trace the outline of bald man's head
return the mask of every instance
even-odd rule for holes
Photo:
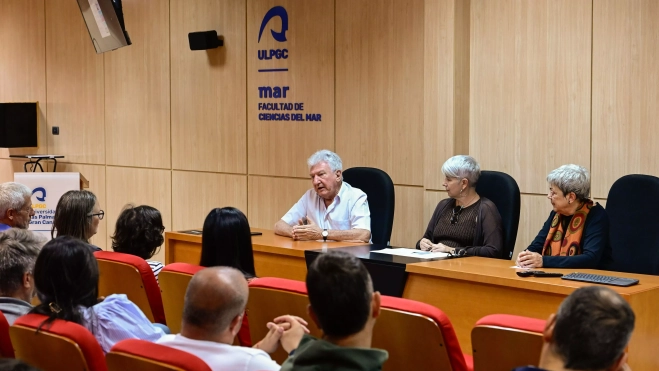
[[[193,276],[186,291],[183,318],[184,326],[193,326],[211,333],[219,333],[227,329],[233,319],[245,310],[248,297],[248,286],[243,274],[236,269],[229,267],[212,267],[201,270]]]

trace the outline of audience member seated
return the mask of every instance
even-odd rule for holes
[[[629,304],[613,290],[600,286],[587,286],[575,291],[563,301],[556,314],[549,317],[543,335],[544,342],[538,368],[530,366],[518,368],[514,371],[617,371],[628,370],[626,349],[634,328],[635,316]]]
[[[50,318],[44,322],[45,327],[55,319],[61,319],[77,323],[87,328],[97,340],[106,354],[116,342],[130,338],[136,338],[151,341],[159,340],[164,334],[162,329],[151,324],[142,311],[123,294],[114,294],[104,298],[98,298],[98,289],[99,273],[98,264],[89,246],[80,240],[69,236],[62,236],[52,240],[44,246],[36,261],[34,272],[34,278],[38,297],[41,303],[30,312],[45,315]]]
[[[604,260],[608,260],[612,257],[608,241],[609,222],[605,209],[588,198],[590,193],[590,176],[587,169],[577,165],[570,164],[561,166],[548,174],[547,179],[549,186],[548,198],[553,208],[539,233],[526,250],[519,253],[517,259],[517,265],[524,268],[595,268]]]
[[[158,282],[158,275],[164,266],[161,262],[150,260],[157,252],[164,241],[163,233],[165,229],[160,212],[156,209],[152,207],[144,205],[135,207],[129,204],[121,213],[118,218],[116,223],[115,232],[112,238],[112,247],[115,252],[125,253],[137,256],[147,261],[154,273],[156,279]]]
[[[32,193],[28,187],[22,184],[13,182],[8,182],[0,184],[0,232],[4,231],[10,228],[28,229],[31,218],[35,213],[32,207],[31,197]]]
[[[32,308],[31,301],[35,294],[33,272],[36,259],[42,246],[45,242],[45,238],[28,230],[13,228],[0,233],[0,311],[4,314],[10,326],[19,317],[29,312]]]
[[[291,316],[282,316],[275,319],[273,323],[268,323],[269,333],[252,348],[231,345],[241,326],[249,292],[247,283],[242,272],[230,267],[212,267],[200,271],[193,276],[186,291],[181,333],[177,335],[167,335],[159,340],[158,343],[191,353],[202,359],[214,370],[242,370],[246,371],[269,370],[279,370],[280,366],[267,355],[276,350],[280,341],[284,349],[289,352],[296,348],[306,329],[304,320]]]
[[[370,242],[371,224],[370,213],[366,194],[358,188],[354,188],[347,183],[343,182],[342,171],[342,161],[337,154],[328,150],[322,150],[313,154],[307,161],[313,188],[307,191],[293,207],[274,225],[275,234],[291,237],[296,240],[334,240],[338,241],[351,240],[362,242]]]
[[[89,239],[97,233],[100,221],[104,216],[104,211],[100,209],[100,206],[95,195],[91,192],[86,190],[73,190],[65,193],[60,199],[56,207],[51,232],[51,237],[60,236],[70,236],[83,240],[92,251],[101,251],[99,247],[89,244]]]
[[[238,209],[232,207],[214,208],[207,216],[204,222],[202,234],[202,244],[200,265],[204,267],[225,266],[232,267],[241,271],[248,282],[256,278],[254,264],[250,226],[246,216]]]
[[[251,229],[245,215],[238,209],[232,207],[214,208],[207,216],[204,222],[202,234],[202,248],[200,265],[204,267],[225,266],[232,267],[242,272],[248,283],[256,279],[251,238]],[[247,314],[245,315],[238,337],[241,346],[252,346]]]
[[[374,292],[371,277],[359,258],[344,252],[331,251],[316,258],[309,268],[306,281],[310,304],[309,315],[323,332],[323,340],[305,334],[296,350],[283,364],[281,370],[311,371],[336,370],[350,371],[355,370],[380,370],[389,355],[385,350],[371,349],[373,329],[376,319],[380,313],[380,292]],[[288,334],[284,333],[281,340],[283,344]]]
[[[445,178],[443,185],[450,197],[439,202],[435,210],[422,239],[415,246],[423,251],[443,252],[461,255],[469,255],[498,258],[502,258],[503,250],[503,233],[501,217],[495,204],[487,198],[479,196],[475,189],[477,183],[480,176],[480,167],[477,161],[472,156],[458,155],[448,159],[442,166],[442,172]]]

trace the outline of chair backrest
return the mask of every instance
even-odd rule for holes
[[[502,220],[502,225],[504,241],[504,247],[501,259],[512,259],[514,249],[518,230],[520,214],[520,190],[518,185],[514,178],[505,173],[497,171],[482,171],[476,186],[476,192],[481,196],[489,199],[496,205]]]
[[[14,352],[9,333],[9,324],[6,318],[2,312],[0,312],[0,358],[14,358]]]
[[[471,332],[474,366],[474,371],[509,371],[517,367],[529,365],[537,365],[540,358],[543,342],[543,333],[546,321],[532,318],[510,315],[496,314],[486,316],[479,320]]]
[[[159,274],[160,289],[161,293],[163,306],[165,315],[168,321],[168,326],[173,334],[179,333],[181,328],[181,323],[183,312],[185,294],[189,283],[193,275],[205,267],[184,263],[173,263],[165,266]]]
[[[381,304],[382,312],[374,327],[372,347],[387,350],[390,358],[384,363],[383,370],[447,370],[460,371],[471,370],[472,358],[463,354],[451,323],[447,316],[440,310],[430,305],[416,301],[394,297],[382,296]]]
[[[611,267],[602,267],[611,270],[644,274],[659,274],[659,227],[658,229],[659,219],[656,214],[659,209],[659,178],[648,175],[635,174],[624,176],[617,180],[609,190],[606,206],[610,224],[609,233],[613,262]],[[633,207],[637,205],[641,194],[643,206],[639,207]]]
[[[393,225],[395,204],[395,194],[394,185],[388,174],[380,169],[367,167],[356,167],[347,169],[343,173],[343,179],[352,186],[360,189],[367,195],[371,219],[371,239],[374,244],[379,244],[388,245],[390,240]]]
[[[106,359],[109,371],[125,371],[129,370],[152,371],[169,371],[173,370],[182,371],[211,371],[211,368],[202,360],[196,356],[187,352],[173,348],[143,340],[135,339],[126,339],[115,344],[107,355]]]
[[[100,275],[99,280],[99,296],[107,296],[114,294],[126,294],[129,300],[137,305],[151,322],[166,324],[160,289],[150,266],[144,259],[128,254],[105,251],[99,251],[94,253],[98,262]]]
[[[309,324],[308,328],[313,336],[321,337],[321,333],[312,321],[307,312],[307,308],[309,304],[305,282],[276,278],[259,278],[251,282],[249,286],[249,297],[247,306],[251,338],[256,342],[263,338],[266,334],[268,330],[266,324],[281,315],[286,314],[298,316],[305,319]],[[270,356],[281,365],[288,356],[280,347],[277,351]]]
[[[49,324],[41,325],[48,317],[36,314],[28,314],[17,319],[10,329],[11,340],[14,347],[16,358],[45,371],[59,371],[78,370],[103,371],[107,370],[104,353],[94,336],[84,327],[75,323],[61,320],[56,320]]]

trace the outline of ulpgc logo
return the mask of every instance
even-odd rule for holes
[[[40,203],[36,203],[32,205],[33,210],[34,209],[44,209],[46,208],[46,204],[44,203],[46,199],[46,189],[42,187],[38,187],[34,189],[33,188],[32,195],[35,196],[36,194],[36,198]]]
[[[281,30],[278,32],[273,29],[270,30],[272,37],[278,42],[287,42],[286,34],[288,27],[288,14],[285,8],[281,6],[275,6],[266,13],[261,24],[258,37],[258,42],[260,43],[265,28],[270,20],[276,17],[279,17],[281,21]],[[258,56],[259,60],[284,59],[288,58],[288,49],[270,49],[268,50],[258,50]]]

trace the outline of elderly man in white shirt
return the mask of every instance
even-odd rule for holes
[[[343,182],[342,173],[342,161],[336,153],[328,150],[322,150],[313,154],[308,160],[313,189],[308,190],[300,199],[275,225],[275,234],[291,237],[296,240],[319,240],[352,241],[369,242],[371,235],[371,220],[366,193]]]

